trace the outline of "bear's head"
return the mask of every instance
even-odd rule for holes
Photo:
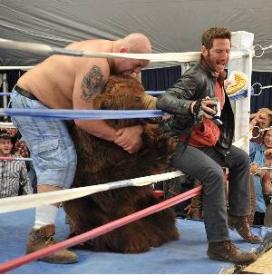
[[[94,109],[103,110],[135,110],[156,109],[156,98],[145,93],[144,89],[142,85],[137,79],[130,76],[112,75],[109,79],[105,86],[104,91],[99,94],[94,98],[93,103]],[[116,129],[127,127],[139,124],[139,119],[124,119],[120,120],[106,120],[107,123],[112,127]]]
[[[110,77],[107,83],[103,92],[95,97],[94,102],[94,108],[104,110],[110,109],[115,110],[134,110],[151,109],[155,109],[156,98],[146,94],[142,85],[137,79],[130,76],[125,76],[115,75]]]

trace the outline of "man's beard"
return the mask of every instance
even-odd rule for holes
[[[207,65],[212,72],[219,73],[216,69],[216,65],[215,62],[212,62],[210,56],[210,52],[207,57],[205,59]]]
[[[219,79],[224,80],[226,79],[227,74],[225,70],[219,71],[221,72],[216,71],[216,69],[214,63],[214,62],[209,61],[212,60],[208,57],[204,58],[203,54],[202,56],[201,54],[201,61],[203,65],[204,63],[204,65],[211,73],[211,74]]]

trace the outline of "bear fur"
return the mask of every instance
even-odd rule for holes
[[[78,165],[72,188],[101,184],[109,182],[146,176],[151,174],[168,166],[169,157],[173,151],[175,143],[160,131],[158,125],[146,123],[144,127],[143,140],[143,147],[136,153],[130,154],[115,144],[88,134],[82,130],[74,126],[69,130],[74,141],[78,157]],[[112,221],[126,216],[153,205],[160,201],[155,197],[152,186],[126,187],[98,193],[63,203],[69,220],[72,236],[78,235]],[[175,222],[175,215],[172,209],[167,209],[116,229],[103,235],[82,243],[81,247],[96,251],[108,251],[124,253],[137,253],[146,251],[153,247],[159,246],[169,241],[178,239],[178,234]],[[131,77],[111,76],[103,92],[93,99],[95,109],[128,110],[138,110],[154,107],[154,98],[145,94],[144,90],[139,81]],[[123,119],[121,120],[105,120],[109,125],[116,129],[137,125],[144,122],[137,119]]]

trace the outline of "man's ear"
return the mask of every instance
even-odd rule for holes
[[[202,46],[201,49],[201,53],[203,56],[207,56],[208,55],[208,51],[206,47],[204,46]]]
[[[128,48],[123,47],[120,49],[120,53],[128,53]]]

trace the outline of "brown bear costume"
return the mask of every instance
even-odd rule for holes
[[[73,126],[71,132],[76,148],[78,156],[78,163],[77,170],[72,188],[98,184],[150,175],[157,169],[159,164],[160,170],[168,165],[169,156],[173,151],[174,142],[161,133],[158,127],[147,123],[144,127],[142,148],[136,154],[129,154],[120,147],[111,142],[94,137]],[[152,187],[146,186],[144,187],[127,187],[98,193],[64,203],[64,208],[68,217],[71,229],[71,236],[77,235],[160,202],[154,195]],[[162,211],[114,230],[106,234],[85,242],[82,247],[97,251],[111,251],[125,253],[135,253],[147,251],[152,247],[157,247],[164,243],[179,238],[175,223],[175,215],[171,208]],[[155,99],[145,93],[143,88],[139,81],[131,77],[112,76],[108,82],[103,93],[96,96],[94,100],[94,109],[100,109],[125,110],[153,109],[155,105]],[[107,120],[106,122],[115,129],[137,125],[141,122],[137,119],[123,119],[121,120]]]

